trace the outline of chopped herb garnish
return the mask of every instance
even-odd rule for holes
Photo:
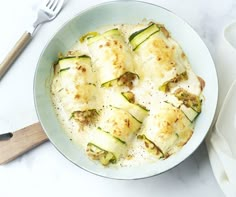
[[[61,70],[58,72],[62,72],[70,69],[70,67],[66,67],[68,68],[59,69]]]

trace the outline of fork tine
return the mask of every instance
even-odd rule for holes
[[[53,5],[55,1],[56,0],[50,0],[50,2],[45,6],[50,9],[51,9],[51,8]]]
[[[50,9],[54,11],[56,8],[58,4],[59,0],[55,0],[53,5],[52,5]]]
[[[64,0],[58,0],[57,6],[55,7],[53,11],[57,14],[62,8],[62,6],[64,2]]]
[[[49,4],[51,0],[44,0],[42,4],[46,6],[48,6],[48,4]]]

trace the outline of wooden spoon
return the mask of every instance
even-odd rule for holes
[[[0,165],[5,164],[13,160],[19,156],[39,145],[48,140],[48,138],[44,132],[42,127],[41,127],[40,123],[36,123],[16,131],[12,133],[8,133],[1,135],[0,136]]]

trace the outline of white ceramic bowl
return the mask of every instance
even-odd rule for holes
[[[38,63],[34,83],[34,88],[35,104],[39,119],[46,133],[51,141],[60,152],[68,159],[80,167],[95,174],[110,178],[123,179],[135,179],[147,177],[159,174],[172,168],[184,160],[196,150],[203,140],[209,129],[213,119],[217,103],[218,89],[217,77],[215,67],[210,54],[206,46],[196,32],[183,20],[171,12],[161,7],[151,4],[135,1],[116,1],[98,5],[80,13],[65,24],[54,36],[43,51]],[[58,52],[65,52],[72,47],[76,40],[83,34],[99,27],[111,24],[130,23],[138,23],[144,19],[150,19],[156,22],[163,23],[170,32],[173,38],[181,45],[189,60],[196,74],[202,77],[206,81],[206,86],[203,92],[206,98],[202,108],[202,112],[197,119],[194,134],[186,145],[178,153],[173,155],[164,161],[131,167],[104,167],[89,159],[86,155],[83,149],[71,142],[65,133],[55,113],[50,96],[50,86],[52,78],[53,62],[57,60]]]

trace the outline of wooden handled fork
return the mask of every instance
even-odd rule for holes
[[[6,72],[19,55],[30,41],[35,31],[39,25],[45,22],[53,20],[57,15],[60,11],[63,5],[64,1],[65,0],[45,0],[39,7],[37,10],[37,13],[35,21],[29,28],[21,37],[17,42],[13,48],[8,54],[0,65],[0,80]]]

